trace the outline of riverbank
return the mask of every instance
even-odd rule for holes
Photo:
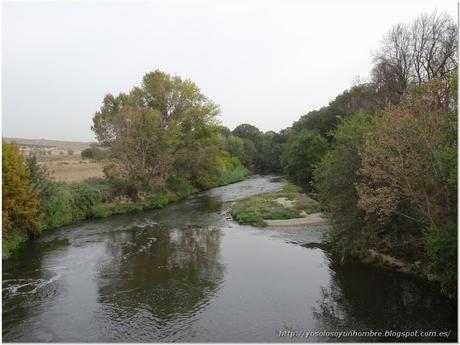
[[[241,167],[226,170],[212,185],[205,189],[198,189],[188,184],[182,184],[172,189],[164,190],[139,201],[131,201],[119,198],[115,199],[111,196],[112,192],[108,183],[105,179],[92,178],[76,183],[56,182],[46,181],[47,195],[47,202],[42,210],[44,214],[42,218],[42,233],[53,231],[63,226],[74,224],[88,219],[105,218],[116,215],[139,212],[151,209],[158,209],[194,194],[208,189],[227,185],[241,181],[247,178],[250,174],[249,170]],[[6,259],[24,242],[28,240],[27,235],[13,230],[6,240],[2,238],[2,260]]]
[[[83,222],[44,234],[41,238],[23,244],[3,266],[3,340],[7,342],[172,342],[240,341],[263,342],[280,342],[278,330],[283,330],[297,320],[303,320],[303,327],[330,329],[338,324],[349,329],[367,329],[371,314],[374,328],[403,330],[424,329],[453,330],[450,339],[455,340],[456,324],[456,307],[429,284],[410,275],[351,262],[341,264],[326,253],[330,248],[320,240],[330,227],[288,228],[271,228],[267,231],[226,220],[217,214],[236,200],[267,192],[279,191],[285,183],[268,176],[252,176],[241,182],[194,195],[189,199],[155,211]],[[386,341],[369,337],[355,340]],[[314,341],[335,340],[323,337]]]
[[[319,204],[307,195],[301,192],[297,186],[288,183],[281,191],[258,194],[245,199],[234,202],[229,211],[229,215],[240,224],[261,227],[285,228],[299,226],[311,226],[332,224],[331,220],[324,217]],[[399,258],[381,252],[375,248],[371,248],[364,246],[357,246],[347,255],[340,254],[337,250],[341,248],[332,238],[320,243],[308,244],[308,247],[320,248],[329,252],[335,256],[335,260],[343,264],[349,261],[369,265],[374,267],[407,274],[429,281],[436,281],[436,277],[430,276],[420,263],[411,263]]]
[[[317,225],[329,224],[329,220],[324,217],[320,212],[320,207],[318,203],[307,195],[301,192],[297,186],[288,183],[281,191],[277,192],[260,194],[237,202],[232,205],[231,214],[234,220],[241,224],[256,226],[270,226],[275,227],[294,226]]]

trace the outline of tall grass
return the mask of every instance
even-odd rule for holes
[[[52,229],[83,220],[90,217],[92,213],[92,209],[96,204],[110,201],[113,197],[113,190],[109,183],[105,179],[99,178],[92,178],[76,183],[54,182],[48,181],[43,187],[40,193],[42,204],[42,230],[48,230]]]
[[[37,191],[40,197],[41,223],[41,231],[47,231],[84,220],[90,218],[103,218],[119,214],[138,212],[143,210],[161,208],[172,202],[182,199],[199,190],[185,180],[176,178],[169,178],[164,188],[159,188],[143,200],[125,203],[114,201],[117,194],[114,186],[105,178],[90,178],[83,181],[70,183],[45,180],[40,183]],[[224,185],[243,180],[250,173],[246,168],[239,166],[225,169],[211,187]],[[27,236],[21,232],[15,231],[2,243],[3,258],[7,258],[21,243],[27,240]]]
[[[241,166],[233,167],[224,170],[217,180],[217,185],[220,186],[226,185],[232,183],[244,180],[250,173],[250,171],[244,167],[240,165]]]

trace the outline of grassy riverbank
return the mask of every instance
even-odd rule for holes
[[[174,188],[166,188],[138,201],[132,201],[116,198],[113,188],[107,180],[102,178],[92,178],[79,182],[70,183],[47,181],[41,186],[44,194],[41,220],[43,232],[52,230],[88,219],[97,218],[104,218],[115,215],[138,212],[145,210],[162,208],[171,203],[183,199],[200,190],[187,183],[176,184]],[[222,174],[209,188],[226,185],[244,180],[251,172],[241,166],[233,169],[227,169]],[[15,249],[28,238],[24,233],[12,231],[7,238],[2,240],[2,259],[8,258]]]
[[[300,192],[299,188],[291,184],[287,184],[282,191],[269,193],[260,194],[237,202],[232,206],[232,216],[238,223],[256,226],[267,226],[267,220],[278,220],[297,219],[302,218],[309,214],[317,213],[320,209],[318,203],[305,194]]]

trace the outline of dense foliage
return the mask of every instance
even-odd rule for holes
[[[101,147],[95,146],[82,152],[82,158],[98,159],[101,155],[112,162],[105,170],[106,179],[96,179],[76,184],[69,184],[47,181],[46,174],[31,157],[27,162],[27,170],[15,146],[3,144],[3,238],[14,228],[32,234],[43,228],[48,229],[91,216],[103,216],[162,206],[196,191],[241,180],[251,172],[282,173],[293,182],[314,192],[323,208],[336,223],[332,236],[334,252],[344,259],[348,257],[366,257],[370,249],[405,260],[416,270],[440,282],[446,293],[455,294],[457,267],[457,46],[458,28],[450,17],[435,14],[421,16],[409,25],[400,24],[391,29],[376,52],[370,82],[357,84],[337,96],[325,107],[310,112],[279,133],[261,131],[251,124],[241,124],[232,131],[220,125],[217,119],[219,107],[202,94],[194,82],[158,71],[146,74],[140,86],[117,96],[107,95],[100,110],[94,115],[92,127]],[[262,224],[271,212],[288,219],[292,214],[275,210],[273,202],[265,199],[245,204],[234,215],[243,223]]]
[[[356,173],[361,165],[361,153],[363,149],[365,134],[369,132],[373,124],[372,117],[362,112],[349,119],[342,121],[337,130],[332,133],[335,142],[333,147],[323,158],[314,171],[314,184],[319,200],[332,218],[340,225],[335,234],[337,242],[336,250],[342,255],[347,251],[353,251],[361,237],[358,233],[364,226],[364,212],[357,207],[358,198],[355,186],[360,180],[360,176]]]
[[[217,122],[218,107],[204,96],[193,82],[156,71],[145,75],[142,85],[133,89],[129,94],[107,95],[100,111],[95,114],[93,127],[99,142],[82,152],[82,159],[108,160],[109,164],[105,170],[106,178],[92,178],[76,183],[50,181],[48,171],[38,163],[36,156],[29,156],[25,163],[14,145],[3,144],[3,233],[5,254],[26,238],[43,230],[48,230],[92,217],[106,217],[110,215],[161,207],[169,203],[185,197],[199,190],[243,180],[249,173],[237,157],[245,158],[244,151],[240,154],[238,146],[240,138],[232,137],[238,142],[232,148],[224,134],[231,137]],[[242,140],[243,150],[256,150],[252,141]],[[13,230],[13,236],[7,236]]]
[[[183,178],[197,188],[207,188],[213,185],[220,172],[216,169],[220,150],[219,138],[216,117],[219,112],[218,106],[205,97],[191,80],[183,80],[177,76],[173,77],[160,71],[145,74],[141,87],[136,87],[128,94],[121,94],[117,96],[107,95],[101,108],[95,115],[93,129],[99,142],[110,149],[114,163],[105,170],[106,175],[120,190],[124,194],[135,200],[164,187],[169,177]]]
[[[328,106],[324,107],[319,110],[314,110],[303,116],[292,125],[292,132],[298,132],[306,129],[308,130],[315,131],[330,141],[334,140],[333,132],[341,121],[348,119],[355,115],[359,111],[364,111],[368,113],[374,113],[383,108],[385,103],[383,99],[384,96],[379,92],[375,84],[371,83],[364,83],[353,86],[351,89],[345,91],[330,102]]]
[[[36,194],[32,189],[32,183],[29,171],[18,149],[14,143],[7,144],[3,139],[2,144],[2,238],[7,239],[11,232],[20,232],[29,235],[35,235],[40,231],[39,222],[39,209],[38,198]]]
[[[347,256],[365,257],[368,249],[374,249],[407,261],[413,265],[413,269],[439,281],[447,294],[455,295],[457,280],[457,72],[456,40],[457,28],[448,17],[435,15],[420,17],[409,26],[399,25],[390,31],[376,57],[372,84],[376,92],[368,94],[372,108],[362,107],[361,111],[339,120],[337,130],[328,132],[321,128],[324,124],[333,130],[335,125],[329,112],[323,110],[322,114],[314,113],[311,119],[304,119],[293,126],[310,128],[316,122],[321,134],[327,136],[333,144],[331,149],[323,158],[314,172],[315,187],[322,205],[337,223],[336,230],[333,234],[335,252],[343,258]],[[430,56],[426,47],[431,47],[432,51]],[[381,108],[381,100],[386,100]]]
[[[263,133],[252,125],[242,124],[231,131],[225,131],[225,148],[253,171],[283,173],[292,181],[308,189],[313,189],[324,209],[337,224],[333,233],[334,251],[343,259],[350,256],[365,258],[370,248],[413,264],[416,270],[441,282],[445,291],[452,293],[456,284],[457,192],[457,26],[447,15],[435,13],[431,15],[422,15],[409,25],[400,24],[391,29],[374,55],[374,64],[370,82],[357,84],[340,94],[326,106],[303,116],[290,127],[278,133],[271,132]],[[247,222],[261,223],[251,212],[240,212],[239,217],[248,217]]]
[[[309,187],[312,179],[314,166],[318,163],[327,150],[327,140],[318,134],[308,131],[303,131],[289,136],[287,143],[284,146],[281,156],[281,164],[289,177],[298,184]]]
[[[102,160],[108,158],[109,158],[109,151],[106,149],[102,148],[97,145],[91,143],[90,147],[85,149],[81,151],[81,158],[83,159],[87,159]]]

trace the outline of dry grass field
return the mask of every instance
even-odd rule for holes
[[[57,181],[74,182],[80,181],[92,177],[103,177],[103,171],[104,163],[100,162],[91,161],[78,159],[71,159],[71,157],[66,157],[64,156],[62,160],[58,160],[45,162],[39,162],[47,167],[50,172],[50,175],[52,179]]]
[[[92,177],[99,177],[103,176],[103,168],[106,163],[81,159],[81,151],[90,146],[90,142],[74,142],[38,139],[4,138],[7,143],[14,141],[18,146],[25,157],[36,154],[39,164],[46,166],[49,170],[51,179],[56,181],[75,182],[83,180]]]

